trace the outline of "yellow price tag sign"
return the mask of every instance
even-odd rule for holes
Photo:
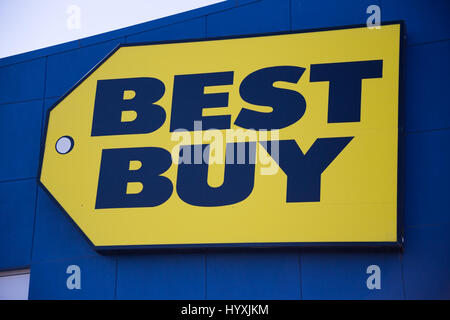
[[[399,244],[398,210],[399,87],[402,28],[401,23],[390,23],[373,30],[362,26],[220,39],[120,45],[49,110],[41,163],[40,182],[94,245],[98,249],[154,246],[269,245]]]

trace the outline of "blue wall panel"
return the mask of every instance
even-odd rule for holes
[[[35,263],[50,260],[87,256],[98,256],[98,254],[91,246],[87,240],[71,221],[69,217],[65,214],[50,196],[39,186],[38,190],[37,201],[35,229],[32,261]]]
[[[118,299],[205,299],[205,258],[203,254],[191,253],[160,253],[154,252],[153,254],[143,255],[123,255],[118,257],[117,296]]]
[[[207,16],[207,36],[212,37],[236,35],[249,34],[268,32],[273,32],[286,31],[290,29],[290,1],[286,0],[266,0],[247,4],[228,10]]]
[[[0,181],[25,178],[36,177],[38,166],[40,149],[42,108],[42,100],[36,100],[27,102],[0,105]]]
[[[247,251],[249,252],[229,253],[212,253],[207,255],[207,299],[300,299],[300,281],[299,258],[298,253],[278,252],[267,252]]]
[[[201,17],[204,17],[209,14],[229,9],[234,7],[238,4],[236,0],[229,0],[192,10],[155,20],[139,24],[122,29],[112,31],[79,40],[81,45],[84,46],[119,38],[132,35],[143,32],[151,31],[163,27],[168,27],[174,24],[182,23],[186,21]]]
[[[48,57],[47,68],[46,97],[55,97],[63,95],[72,87],[99,62],[120,43],[124,43],[124,38],[113,40],[95,45],[85,47],[68,51]]]
[[[60,97],[57,97],[53,98],[46,98],[44,102],[44,108],[43,113],[44,111],[44,116],[46,116],[48,112],[49,109],[57,102]],[[45,129],[45,122],[43,125],[43,129]]]
[[[44,59],[39,59],[40,58],[57,53],[76,48],[79,48],[79,40],[75,40],[73,41],[56,45],[49,47],[27,52],[12,56],[0,59],[0,67],[7,66],[24,62],[28,62],[33,61],[36,59],[42,60],[40,63],[42,63]],[[42,77],[42,83],[44,83],[44,77]],[[44,74],[39,73],[40,76],[44,76]],[[43,65],[42,68],[46,68]]]
[[[405,20],[407,24],[408,44],[415,44],[450,39],[450,20],[447,18],[450,11],[450,1],[446,0],[381,0],[382,12],[381,11],[382,21],[399,20]]]
[[[449,271],[450,261],[450,224],[441,224],[439,225],[412,227],[406,228],[405,235],[405,245],[403,257],[403,262],[405,285],[405,293],[406,299],[450,299],[450,275]],[[422,213],[427,215],[427,212]]]
[[[76,258],[64,260],[58,260],[32,264],[31,269],[29,295],[29,299],[45,300],[50,299],[65,299],[69,300],[86,299],[114,299],[115,295],[116,259],[112,257],[100,257],[82,258]],[[80,270],[80,289],[68,289],[67,280],[72,273],[67,273],[67,267],[75,264]]]
[[[354,252],[350,253],[344,252],[310,252],[301,254],[302,294],[304,299],[404,299],[400,257],[400,253],[384,253],[372,252],[362,253]],[[372,265],[377,265],[380,269],[381,289],[373,289],[369,290],[366,283],[370,274],[367,274],[367,268]]]
[[[206,17],[198,18],[175,24],[136,34],[127,37],[127,43],[139,42],[158,41],[164,41],[185,39],[204,38],[206,35]]]
[[[405,226],[415,226],[435,224],[450,224],[450,203],[449,199],[450,191],[450,130],[439,130],[425,133],[408,134],[406,138],[405,153],[405,204],[406,210],[405,219]]]
[[[292,0],[292,30],[301,29],[321,28],[325,27],[345,25],[364,24],[369,16],[366,12],[367,7],[371,5],[380,5],[380,0],[365,0],[361,1],[347,0],[340,1],[332,0],[313,1],[297,0]]]
[[[43,97],[45,74],[45,58],[38,59],[32,60],[26,62],[13,64],[8,66],[0,67],[0,104],[35,99],[39,99]]]
[[[450,205],[448,201],[450,174],[450,112],[448,107],[450,26],[450,0],[420,1],[362,0],[358,1],[270,0],[234,0],[64,44],[0,60],[0,252],[0,269],[24,267],[31,264],[30,299],[57,298],[184,299],[381,299],[450,298],[450,237]],[[373,4],[381,6],[381,21],[405,19],[407,36],[404,91],[404,105],[406,122],[405,169],[405,252],[339,251],[307,250],[300,253],[290,250],[209,250],[201,253],[176,251],[151,251],[140,254],[101,255],[93,250],[89,243],[48,195],[36,185],[42,114],[120,42],[158,41],[249,34],[366,23],[366,7]],[[66,267],[71,264],[80,265],[82,272],[82,290],[68,290],[66,286]],[[368,290],[366,269],[371,263],[381,267],[381,290]]]
[[[406,92],[405,103],[407,107],[405,114],[405,126],[407,131],[411,131],[450,128],[450,114],[449,101],[444,94],[450,86],[450,78],[442,75],[450,74],[450,59],[440,59],[436,57],[450,57],[450,40],[446,41],[416,46],[411,46],[407,48],[406,54],[405,91]]]
[[[0,270],[5,269],[19,268],[30,265],[33,229],[35,213],[36,187],[36,182],[33,178],[27,180],[8,182],[0,182]]]

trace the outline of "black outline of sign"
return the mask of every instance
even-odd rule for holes
[[[332,249],[343,248],[344,250],[363,249],[385,250],[386,248],[403,249],[404,233],[404,204],[405,162],[404,148],[405,140],[404,117],[404,68],[406,40],[405,23],[402,19],[396,21],[384,22],[380,25],[400,25],[399,89],[398,114],[398,135],[397,176],[397,242],[299,242],[253,243],[217,243],[145,245],[95,246],[93,243],[47,189],[41,181],[41,175],[43,158],[45,147],[50,112],[85,80],[94,72],[118,50],[123,47],[127,47],[162,44],[170,44],[192,42],[198,42],[259,37],[338,30],[362,28],[367,28],[366,24],[349,25],[345,26],[308,29],[279,32],[206,38],[164,41],[131,43],[118,45],[98,63],[69,90],[62,96],[47,110],[43,138],[41,142],[39,168],[38,183],[49,196],[68,217],[70,221],[94,249],[100,251],[105,251],[113,253],[125,250],[132,250],[138,252],[150,249],[181,249],[232,248],[313,248]]]

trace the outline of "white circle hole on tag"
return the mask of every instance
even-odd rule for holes
[[[55,147],[57,152],[61,154],[66,154],[72,150],[74,145],[74,140],[69,136],[63,136],[57,140]]]

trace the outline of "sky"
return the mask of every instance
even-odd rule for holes
[[[2,42],[0,49],[0,58],[34,50],[78,39],[156,19],[178,13],[220,2],[223,0],[0,0],[0,38]]]

